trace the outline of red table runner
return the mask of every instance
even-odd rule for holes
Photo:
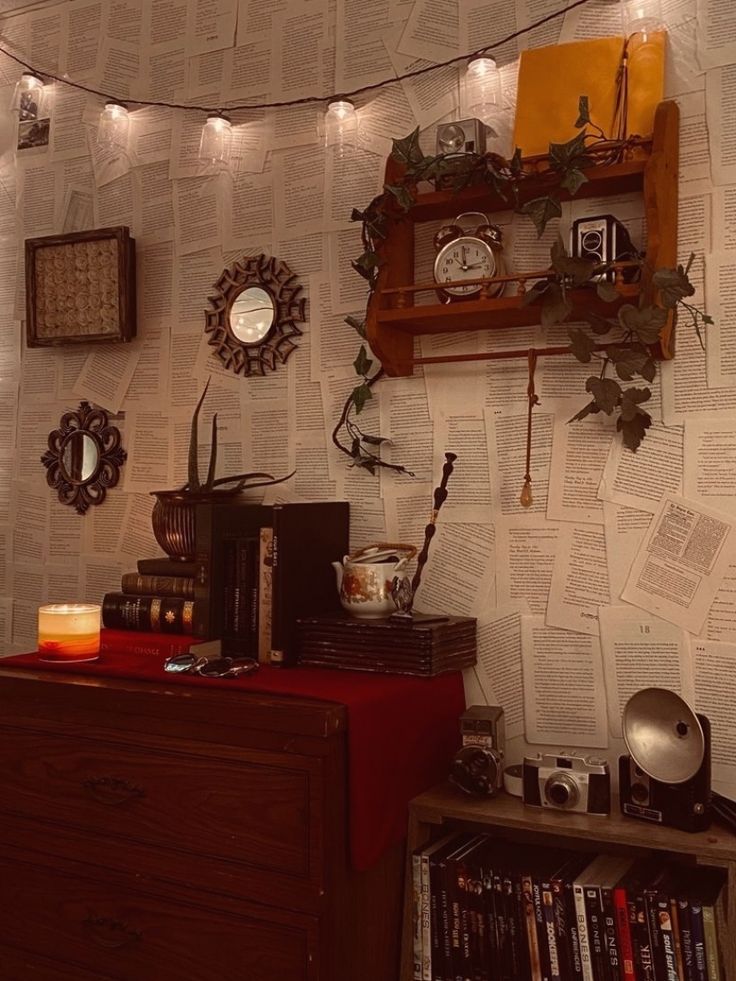
[[[164,656],[105,651],[97,661],[80,664],[49,663],[41,660],[36,652],[3,659],[4,665],[63,673],[101,676],[228,689],[332,701],[347,706],[348,730],[350,848],[353,867],[358,871],[371,867],[389,846],[403,839],[406,833],[408,801],[446,777],[452,756],[460,744],[459,717],[466,706],[461,674],[456,672],[429,678],[420,678],[314,668],[283,669],[263,666],[255,674],[233,679],[207,679],[184,674],[170,674],[163,671]]]

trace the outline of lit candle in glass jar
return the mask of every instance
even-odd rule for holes
[[[38,652],[44,660],[70,661],[85,661],[97,659],[100,651],[100,631],[101,609],[99,605],[91,604],[68,604],[50,604],[39,607],[38,616]]]

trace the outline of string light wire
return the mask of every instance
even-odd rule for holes
[[[123,97],[117,94],[103,91],[35,66],[10,51],[0,43],[0,52],[27,70],[43,77],[98,97],[106,101],[126,105],[156,107],[213,114],[225,111],[232,112],[252,110],[278,109],[313,104],[323,104],[338,99],[351,99],[400,82],[423,76],[437,70],[466,62],[503,46],[560,17],[571,11],[593,1],[591,0],[574,0],[574,2],[499,40],[476,50],[439,63],[435,63],[349,91],[324,95],[311,95],[297,99],[264,103],[222,104],[215,107],[190,103],[186,104],[155,100],[146,100]]]

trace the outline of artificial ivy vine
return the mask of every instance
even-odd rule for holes
[[[364,210],[353,209],[351,220],[361,222],[363,252],[351,265],[369,284],[371,296],[376,287],[381,258],[378,250],[397,214],[408,212],[416,202],[420,182],[448,183],[455,193],[471,185],[484,183],[517,213],[527,215],[541,237],[549,221],[562,215],[559,188],[574,196],[587,179],[585,169],[621,161],[629,150],[643,142],[638,136],[612,141],[590,120],[588,98],[580,96],[576,135],[566,143],[549,144],[548,169],[541,174],[525,171],[519,147],[508,161],[496,153],[468,154],[459,161],[456,155],[425,155],[419,145],[419,128],[403,139],[393,141],[391,158],[403,167],[402,177],[385,188]],[[582,363],[600,362],[599,372],[585,380],[590,400],[570,421],[580,420],[593,413],[617,414],[617,425],[626,446],[635,452],[653,421],[644,406],[652,396],[648,386],[623,388],[610,372],[623,382],[655,380],[656,366],[648,346],[658,341],[669,311],[687,313],[702,345],[702,328],[714,322],[707,314],[686,301],[696,292],[689,278],[692,256],[686,267],[662,268],[652,272],[652,283],[658,292],[659,305],[643,305],[623,304],[612,319],[589,313],[586,331],[580,327],[568,328],[571,354]],[[567,291],[590,285],[604,302],[618,302],[621,296],[607,276],[615,264],[568,256],[560,238],[552,248],[549,275],[527,291],[522,302],[539,306],[542,327],[567,321],[573,309]],[[363,433],[355,420],[372,396],[372,387],[383,375],[383,368],[371,373],[373,363],[363,343],[353,366],[361,380],[349,394],[331,438],[337,447],[351,458],[351,464],[375,473],[378,466],[409,474],[402,465],[381,460],[379,450],[387,438]],[[522,202],[524,185],[531,179],[548,184],[543,195]],[[366,339],[365,322],[347,316],[346,323]],[[646,260],[636,258],[637,271],[640,276]],[[615,340],[603,340],[615,330]]]

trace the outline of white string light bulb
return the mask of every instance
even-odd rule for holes
[[[357,144],[358,136],[358,119],[354,104],[348,99],[341,98],[329,102],[325,115],[325,146],[329,148],[333,147],[338,158],[343,159],[349,155]]]
[[[479,56],[470,60],[466,68],[465,83],[466,98],[468,109],[474,116],[481,119],[493,112],[500,103],[501,88],[499,71],[495,59],[489,56]]]
[[[19,120],[37,119],[44,88],[44,80],[34,72],[25,71],[16,85],[14,92],[11,108],[19,111]]]
[[[110,148],[115,147],[127,147],[129,127],[129,114],[127,108],[121,104],[109,101],[101,112],[98,125],[97,138],[98,145]]]
[[[622,9],[623,31],[625,36],[639,35],[642,42],[646,44],[652,34],[665,28],[662,13],[661,0],[622,0],[621,5]]]
[[[199,157],[201,161],[210,165],[221,166],[227,166],[230,162],[232,146],[232,126],[229,118],[220,112],[209,114],[203,128],[200,142]]]

